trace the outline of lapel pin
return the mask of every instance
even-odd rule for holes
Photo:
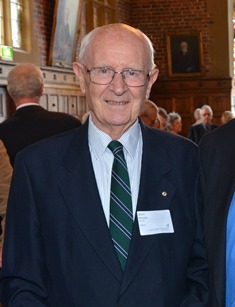
[[[163,191],[162,194],[162,196],[166,197],[167,196],[167,192]]]

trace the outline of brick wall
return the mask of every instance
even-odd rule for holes
[[[207,7],[207,0],[201,0],[190,1],[186,0],[168,0],[170,1],[162,0],[153,1],[143,0],[133,0],[131,10],[131,21],[132,25],[141,29],[150,37],[153,42],[156,53],[156,62],[160,70],[160,78],[167,78],[167,62],[166,39],[166,35],[173,34],[189,33],[193,31],[199,31],[202,36],[203,63],[204,65],[203,70],[205,76],[209,73],[210,62],[212,61],[208,52],[208,46],[212,38],[209,35],[209,27],[210,23],[213,23],[213,18],[209,15]]]
[[[34,28],[35,38],[38,44],[38,45],[40,52],[40,65],[42,66],[46,66],[47,64],[49,52],[51,33],[52,26],[53,20],[53,14],[55,2],[55,0],[49,0],[51,1],[43,0],[35,0],[33,1],[34,5]]]
[[[202,34],[203,66],[203,73],[205,77],[210,74],[210,66],[213,61],[209,54],[208,47],[212,39],[209,34],[209,25],[214,22],[213,17],[208,13],[207,0],[197,0],[193,1],[183,0],[172,0],[168,1],[164,0],[117,0],[118,17],[118,21],[130,24],[142,30],[150,37],[153,42],[156,53],[156,62],[160,70],[160,78],[166,79],[168,75],[167,70],[167,62],[166,39],[166,34],[183,33],[188,33],[192,31],[198,31]],[[41,66],[46,66],[49,52],[52,25],[53,23],[53,15],[55,0],[48,1],[46,0],[34,0],[34,17],[35,37],[38,42],[40,50],[40,62]]]

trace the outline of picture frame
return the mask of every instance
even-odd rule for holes
[[[167,51],[168,73],[170,77],[178,76],[177,77],[183,76],[181,77],[194,76],[200,76],[202,72],[202,51],[201,34],[197,32],[193,33],[187,33],[167,35],[166,37],[167,47]]]
[[[81,12],[81,0],[55,0],[55,5],[50,46],[48,61],[48,66],[55,66],[63,68],[72,68],[72,64],[75,58],[76,49],[79,35],[79,24]]]

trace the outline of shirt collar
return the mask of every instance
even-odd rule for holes
[[[92,120],[92,116],[89,116],[89,121],[88,134],[89,144],[90,148],[94,154],[95,158],[98,159],[102,156],[107,148],[108,145],[112,140],[110,136],[95,126],[95,125]],[[141,136],[141,130],[138,119],[134,122],[134,123],[121,137],[118,141],[121,142],[125,149],[131,157],[133,159],[134,159],[138,143]]]
[[[30,103],[25,103],[20,105],[15,109],[17,110],[27,106],[33,106],[34,105],[39,106],[39,104],[37,103],[32,103],[34,102]]]

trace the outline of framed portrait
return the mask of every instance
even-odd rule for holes
[[[202,71],[202,48],[201,37],[200,33],[192,33],[188,34],[177,34],[167,35],[166,39],[167,41],[167,53],[168,69],[168,73],[170,77],[179,76],[197,76],[201,75]]]
[[[49,54],[48,65],[55,66],[59,67],[72,68],[72,64],[74,60],[75,56],[79,32],[79,24],[81,11],[80,6],[80,0],[55,0],[55,5],[53,21],[51,41]]]

